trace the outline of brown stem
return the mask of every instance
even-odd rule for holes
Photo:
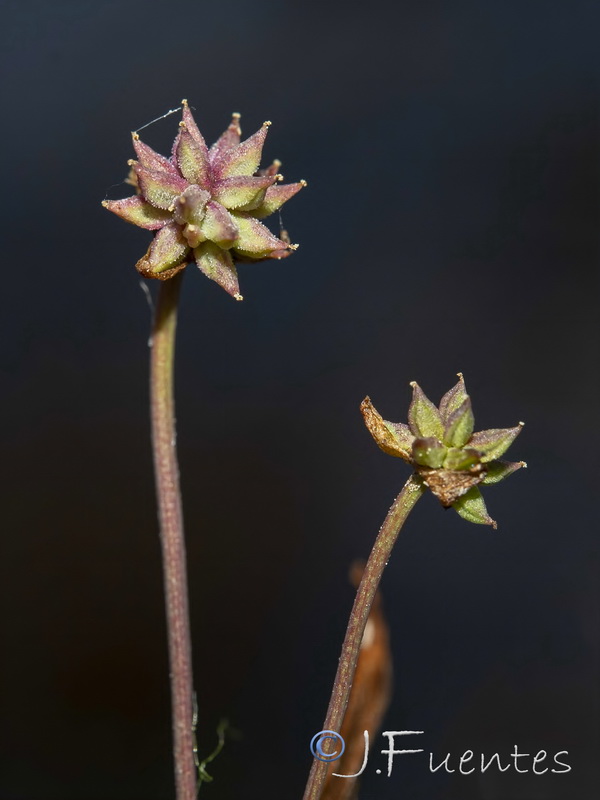
[[[412,475],[406,483],[390,509],[381,527],[366,565],[351,612],[326,717],[323,726],[323,730],[340,731],[347,706],[363,634],[380,580],[398,535],[409,513],[425,489],[418,475]],[[316,759],[313,762],[303,800],[320,800],[329,766],[326,762]],[[328,747],[334,748],[338,745],[323,742],[323,752],[328,753]]]
[[[161,282],[154,322],[151,345],[151,374],[150,378],[152,437],[163,563],[172,703],[173,743],[177,800],[196,800],[196,776],[193,755],[191,646],[184,532],[176,450],[173,387],[173,371],[178,301],[182,272],[174,277]]]

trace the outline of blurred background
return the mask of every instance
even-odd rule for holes
[[[188,98],[207,141],[214,141],[238,110],[246,136],[272,119],[263,163],[280,157],[286,181],[307,179],[309,187],[283,208],[282,223],[302,248],[288,260],[240,266],[241,304],[190,266],[184,280],[177,357],[178,440],[186,517],[200,753],[213,749],[219,720],[226,716],[238,733],[209,770],[216,780],[200,792],[206,800],[300,798],[311,761],[308,741],[321,728],[353,594],[347,573],[353,559],[367,556],[381,521],[408,474],[407,465],[378,451],[357,409],[367,393],[386,419],[406,420],[412,379],[437,401],[463,371],[474,403],[477,429],[528,423],[508,455],[530,466],[485,494],[499,531],[469,524],[428,496],[414,509],[381,584],[394,655],[395,690],[384,728],[423,730],[421,755],[397,759],[392,777],[375,774],[386,758],[374,752],[363,777],[362,800],[526,800],[599,796],[600,546],[597,529],[598,281],[600,187],[599,6],[590,0],[324,1],[178,1],[3,0],[1,35],[4,301],[1,320],[2,476],[0,723],[0,796],[5,800],[166,800],[173,797],[166,642],[147,405],[149,307],[133,264],[146,250],[150,235],[106,213],[99,202],[131,193],[123,182],[132,153],[130,133]],[[430,774],[427,755],[512,753],[515,744],[526,753],[568,751],[569,774],[474,773]],[[144,130],[144,141],[166,153],[178,127],[176,114]]]

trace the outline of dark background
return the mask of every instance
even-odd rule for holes
[[[567,775],[430,775],[426,755],[398,760],[392,778],[374,774],[384,757],[373,753],[363,782],[363,800],[524,800],[598,797],[599,708],[599,562],[595,498],[598,452],[597,293],[600,137],[599,62],[600,6],[583,0],[464,0],[460,2],[189,2],[3,1],[2,6],[3,297],[2,330],[1,771],[1,800],[160,800],[173,797],[165,629],[147,410],[149,308],[134,267],[150,236],[102,210],[100,200],[131,193],[121,182],[132,154],[129,132],[189,98],[204,135],[212,142],[239,110],[246,136],[271,119],[264,163],[281,157],[286,180],[308,179],[309,187],[283,209],[283,222],[301,248],[290,260],[241,266],[241,305],[190,266],[184,280],[177,362],[178,431],[187,530],[196,687],[200,706],[200,751],[212,749],[218,720],[225,714],[240,733],[213,765],[214,783],[201,791],[206,800],[300,798],[311,759],[307,742],[321,728],[352,596],[346,573],[353,558],[366,556],[389,505],[409,473],[405,465],[380,453],[364,428],[357,407],[367,392],[387,419],[405,420],[414,379],[437,401],[462,369],[473,398],[478,429],[528,422],[509,454],[530,467],[485,494],[499,531],[469,524],[428,497],[416,506],[382,582],[395,659],[395,692],[385,728],[425,730],[417,745],[436,754],[535,752],[569,750]],[[144,130],[144,140],[165,152],[176,132],[177,115]]]

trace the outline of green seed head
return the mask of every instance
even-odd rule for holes
[[[469,521],[496,527],[495,521],[489,516],[478,486],[497,483],[521,467],[527,466],[524,462],[508,462],[499,460],[523,428],[523,423],[509,429],[491,429],[474,433],[474,417],[462,374],[458,373],[458,383],[446,393],[437,407],[429,399],[416,382],[412,382],[413,395],[408,414],[408,425],[384,420],[367,397],[360,406],[366,425],[378,446],[388,454],[399,457],[411,464],[424,483],[440,501],[444,507],[453,507],[461,516]]]

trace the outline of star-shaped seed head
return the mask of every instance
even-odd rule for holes
[[[478,486],[497,483],[521,467],[527,466],[524,462],[510,462],[499,460],[523,428],[523,423],[509,429],[491,429],[474,433],[474,420],[470,399],[466,392],[463,376],[459,373],[459,382],[444,395],[438,408],[431,402],[416,382],[412,382],[413,396],[408,415],[408,424],[390,422],[383,419],[367,397],[360,406],[366,425],[377,444],[387,454],[401,458],[412,465],[425,484],[441,502],[444,507],[453,507],[465,520],[497,528],[496,523],[489,516]]]
[[[274,212],[306,185],[305,181],[282,186],[279,171],[282,162],[276,161],[267,169],[258,170],[264,142],[271,122],[265,122],[258,132],[242,142],[238,114],[234,114],[228,128],[209,149],[195,122],[187,103],[184,99],[182,120],[169,158],[157,153],[141,141],[137,133],[133,133],[133,146],[138,160],[129,161],[131,169],[129,181],[137,187],[138,195],[121,200],[103,202],[104,206],[127,221],[156,233],[147,253],[136,265],[139,272],[148,278],[169,279],[194,260],[203,273],[214,280],[236,299],[241,300],[235,262],[287,257],[298,246],[289,243],[285,235],[278,239],[259,221]]]

